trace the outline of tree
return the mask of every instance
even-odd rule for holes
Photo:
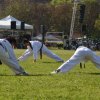
[[[72,1],[70,0],[52,0],[51,3],[51,4],[55,5],[64,4],[62,3],[67,3],[68,1]]]
[[[44,24],[45,25],[46,25],[48,31],[63,31],[67,34],[65,35],[69,34],[71,21],[72,13],[73,3],[70,2],[73,0],[52,0],[51,3],[32,3],[31,0],[5,0],[7,5],[5,7],[3,12],[0,12],[1,16],[4,17],[10,14],[11,15],[15,17],[20,20],[24,21],[35,26],[35,32],[36,34],[40,33],[40,25]],[[82,17],[83,23],[83,25],[87,25],[88,32],[90,35],[94,35],[91,33],[96,32],[97,32],[99,27],[99,19],[97,19],[100,11],[100,2],[99,4],[96,0],[80,0],[82,1],[81,3],[86,5],[85,10],[84,19],[84,21]],[[77,8],[76,18],[75,23],[75,30],[77,31],[76,34],[79,30],[80,33],[79,28],[80,25],[79,20],[79,14],[80,14],[79,10],[80,8]],[[84,3],[82,2],[84,1]],[[77,6],[79,7],[79,5]]]
[[[9,15],[9,14],[13,16],[17,16],[15,17],[18,18],[18,19],[26,21],[27,23],[31,23],[31,11],[32,13],[31,9],[32,11],[30,3],[26,0],[22,1],[24,0],[20,1],[22,0],[16,0],[18,1],[14,0],[15,1],[11,0],[8,2],[8,5],[5,9],[5,15]]]
[[[95,28],[100,31],[100,19],[96,20],[95,24]]]

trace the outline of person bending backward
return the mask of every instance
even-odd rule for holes
[[[10,43],[7,39],[0,39],[0,58],[1,62],[7,65],[7,67],[8,65],[10,69],[11,67],[11,69],[15,74],[16,75],[27,75],[29,74],[24,71],[24,70],[19,64],[17,60],[12,47]]]
[[[64,73],[67,72],[74,67],[75,67],[75,65],[79,64],[81,62],[85,61],[85,62],[90,60],[93,64],[94,62],[94,65],[98,68],[100,68],[100,56],[98,56],[94,53],[96,52],[94,52],[90,49],[86,47],[82,46],[81,46],[77,48],[74,54],[70,59],[65,62],[56,70],[50,73],[53,74],[60,73],[60,72]]]
[[[31,55],[33,54],[34,60],[35,63],[38,58],[38,54],[40,51],[42,44],[41,42],[37,41],[32,41],[24,40],[24,44],[27,46],[27,50],[25,51],[23,55],[18,58],[19,61],[22,61],[26,59]],[[52,52],[43,44],[42,51],[42,53],[53,59],[54,59],[58,62],[63,62],[63,59],[62,59],[58,56]]]

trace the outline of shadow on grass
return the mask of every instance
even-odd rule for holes
[[[55,75],[48,73],[50,74],[32,74],[28,76],[55,76]],[[100,73],[90,73],[84,72],[80,72],[75,74],[82,74],[95,75],[100,75]],[[70,72],[70,74],[71,74],[71,73]],[[56,75],[57,75],[57,74],[56,73]],[[60,75],[60,74],[59,73],[59,75]]]
[[[28,76],[53,76],[50,74],[31,74]]]
[[[56,62],[41,62],[44,63],[58,63]]]
[[[50,74],[35,74],[23,75],[10,75],[0,74],[0,76],[11,76],[20,77],[24,77],[37,76],[53,76]]]
[[[64,63],[59,61],[57,62],[41,62],[44,63]]]
[[[100,75],[100,73],[88,73],[86,74],[96,75]]]
[[[9,76],[20,77],[24,77],[37,76],[55,76],[49,73],[47,74],[30,74],[26,76],[24,75],[10,75],[0,74],[0,76]],[[97,72],[93,73],[81,72],[72,72],[68,74],[80,74],[84,75],[82,74],[86,75],[84,74],[91,75],[100,75],[100,73],[95,73]]]
[[[80,74],[84,75],[82,74],[94,75],[100,75],[100,73],[96,72],[92,73],[93,72],[87,73],[89,72],[73,72],[72,73],[76,74]],[[71,73],[70,72],[70,74],[71,74]]]

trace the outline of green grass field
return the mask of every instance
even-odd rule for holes
[[[21,64],[25,70],[31,74],[31,76],[14,76],[13,73],[7,66],[3,65],[0,66],[0,100],[100,100],[100,70],[97,69],[91,62],[87,62],[86,64],[86,68],[80,69],[79,64],[67,73],[64,74],[50,75],[50,71],[51,72],[60,66],[63,63],[58,63],[51,59],[46,56],[43,55],[43,59],[42,60],[38,59],[39,60],[35,63],[33,63],[33,60],[32,55],[30,58],[23,62],[20,62],[20,66]],[[54,52],[65,60],[67,60],[74,52],[75,51],[59,50],[51,50]],[[17,50],[16,48],[15,52],[18,58],[24,51],[25,50]],[[98,53],[99,56],[100,54],[100,52],[96,52]]]

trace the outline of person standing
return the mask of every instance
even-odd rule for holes
[[[100,56],[97,56],[95,52],[94,52],[90,49],[86,47],[82,46],[81,46],[77,48],[74,54],[70,59],[65,62],[56,70],[50,73],[52,74],[56,74],[61,72],[62,73],[68,72],[70,70],[74,67],[76,67],[74,66],[82,62],[91,61],[96,67],[100,69]]]
[[[38,41],[32,41],[24,40],[24,44],[27,46],[27,50],[25,51],[23,55],[18,58],[19,61],[22,61],[26,59],[31,55],[35,56],[34,57],[34,61],[35,63],[38,58],[38,53],[40,52],[40,48],[42,51],[42,53],[55,60],[58,62],[63,62],[63,59],[62,59],[58,56],[49,50],[44,44],[42,46],[42,43]],[[41,47],[42,47],[43,48],[41,48]]]
[[[24,71],[24,70],[19,64],[13,50],[12,46],[9,41],[10,40],[4,39],[0,39],[0,58],[1,62],[8,66],[15,74],[16,75],[28,75],[28,73]]]

